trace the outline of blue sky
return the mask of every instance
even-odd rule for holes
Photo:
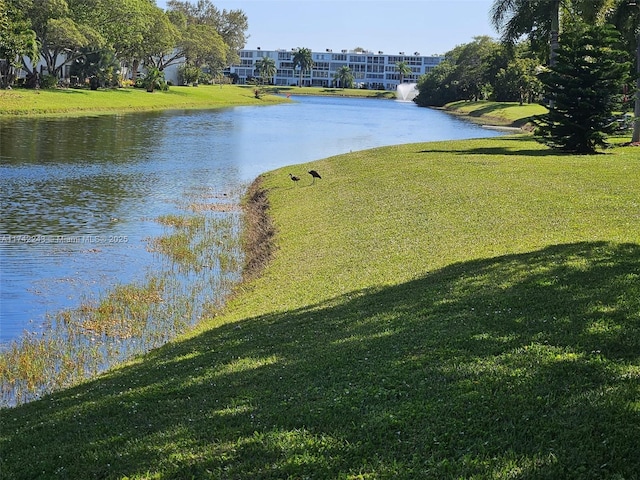
[[[260,47],[264,50],[287,49],[298,47],[310,48],[314,51],[323,51],[329,47],[335,52],[344,49],[351,50],[358,47],[390,54],[401,52],[412,54],[417,51],[424,55],[445,53],[457,45],[470,42],[474,36],[485,35],[497,38],[497,34],[489,22],[489,11],[493,0],[276,0],[211,0],[218,9],[242,9],[249,19],[249,38],[245,47],[252,49]],[[165,1],[157,0],[158,7],[166,8]]]

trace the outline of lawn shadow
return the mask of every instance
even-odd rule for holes
[[[111,372],[105,377],[3,413],[3,469],[10,479],[53,476],[52,465],[60,466],[69,478],[161,477],[166,478],[328,478],[360,474],[388,478],[496,478],[514,469],[535,478],[635,477],[640,468],[637,446],[640,430],[637,407],[640,351],[640,245],[588,242],[553,246],[534,252],[455,264],[400,285],[359,291],[293,311],[274,312],[222,326],[152,352],[147,359]]]
[[[484,106],[468,112],[466,114],[473,117],[491,116],[490,114],[497,111],[501,111],[511,107],[513,105],[506,105],[499,103],[491,102]]]
[[[451,153],[459,155],[507,155],[530,156],[556,156],[561,154],[561,152],[556,151],[541,144],[539,149],[526,148],[526,149],[520,148],[519,143],[525,142],[530,145],[531,143],[531,137],[527,135],[519,137],[502,137],[499,146],[485,147],[480,147],[464,149],[442,148],[444,149],[432,148],[418,151],[417,153]]]

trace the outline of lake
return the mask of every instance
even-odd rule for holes
[[[297,164],[353,151],[394,144],[496,136],[502,133],[483,128],[438,111],[418,107],[409,102],[369,99],[292,96],[293,103],[264,107],[238,107],[219,110],[173,111],[62,119],[8,119],[0,122],[0,188],[2,192],[2,214],[0,223],[0,346],[18,338],[25,332],[38,332],[48,316],[63,309],[74,308],[87,299],[98,298],[115,285],[141,281],[163,261],[149,249],[149,240],[167,232],[157,221],[158,216],[184,212],[186,203],[204,198],[223,203],[236,202],[243,190],[258,174],[286,165]]]

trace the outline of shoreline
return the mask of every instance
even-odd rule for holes
[[[532,127],[529,129],[524,126],[517,125],[516,122],[507,122],[495,117],[485,117],[487,116],[477,117],[463,112],[459,112],[449,108],[445,107],[428,107],[464,120],[474,124],[491,130],[512,131],[515,133],[529,133],[533,131]]]
[[[119,115],[170,110],[186,110],[227,108],[239,106],[266,106],[289,102],[284,96],[268,95],[256,99],[252,89],[244,86],[226,85],[203,85],[198,87],[174,86],[166,92],[157,91],[152,93],[130,87],[124,88],[100,89],[95,91],[84,89],[62,89],[40,90],[20,89],[0,90],[0,122],[24,118],[60,118],[111,115]]]
[[[286,166],[256,178],[258,190],[266,192],[272,206],[256,201],[257,213],[271,216],[277,228],[276,253],[263,274],[243,285],[222,312],[214,312],[189,333],[98,378],[17,409],[3,410],[5,472],[21,479],[42,476],[133,478],[285,477],[398,476],[508,477],[516,470],[558,479],[579,471],[632,477],[639,465],[635,444],[634,387],[638,372],[637,281],[640,230],[630,219],[639,194],[638,157],[628,148],[595,157],[576,157],[553,153],[527,136],[508,137],[434,142],[356,152],[303,165],[326,174],[315,188],[292,188]],[[426,448],[434,463],[415,453]]]
[[[546,107],[537,103],[499,102],[484,100],[471,101],[463,100],[452,102],[440,107],[433,107],[439,110],[460,117],[467,119],[472,123],[484,126],[501,127],[507,127],[511,129],[515,132],[520,131],[524,133],[532,133],[535,129],[532,119],[540,115],[544,115],[548,111]]]
[[[120,115],[158,111],[230,108],[238,106],[266,106],[289,102],[288,95],[304,95],[334,97],[385,99],[395,100],[395,92],[387,91],[348,89],[332,89],[316,87],[264,87],[266,94],[256,98],[253,90],[260,87],[249,85],[200,85],[199,87],[173,86],[166,92],[157,91],[152,93],[130,87],[125,88],[100,89],[95,91],[84,89],[64,89],[36,90],[24,89],[0,90],[0,122],[14,120],[18,118],[60,118],[109,115]]]
[[[262,186],[263,176],[259,175],[241,194],[241,198],[245,215],[242,221],[242,251],[245,256],[242,268],[242,277],[224,297],[224,303],[233,298],[236,294],[244,289],[249,281],[259,276],[261,271],[268,265],[274,253],[276,247],[274,243],[275,229],[269,213],[269,206],[268,191]],[[480,124],[485,128],[520,132],[523,128],[504,125],[488,125],[482,122],[480,117],[474,117],[467,114],[452,111],[445,108],[437,109],[457,116],[467,118],[474,123]],[[187,331],[197,327],[197,325],[192,325]],[[216,311],[215,315],[221,313]]]

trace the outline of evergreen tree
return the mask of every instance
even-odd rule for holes
[[[629,72],[628,54],[620,48],[620,38],[618,33],[611,25],[577,28],[564,34],[558,52],[556,65],[540,75],[548,99],[553,102],[548,113],[536,119],[537,129],[536,133],[543,142],[556,149],[577,153],[595,153],[597,147],[607,147],[606,137],[615,130],[616,124],[612,120],[613,112],[620,107],[623,85]]]

